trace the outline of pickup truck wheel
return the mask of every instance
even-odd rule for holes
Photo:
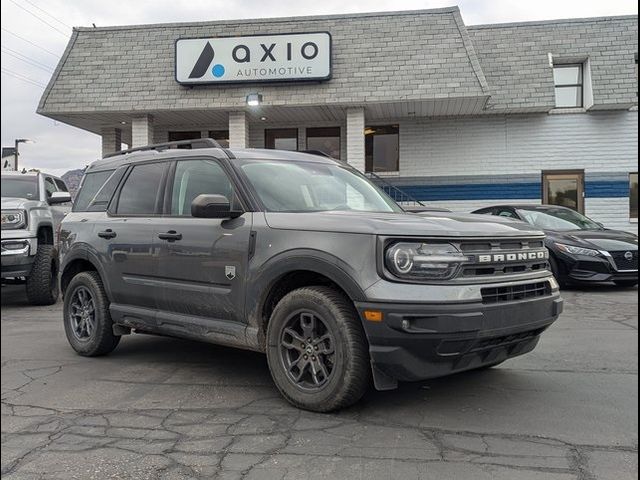
[[[109,310],[109,301],[99,275],[95,272],[90,271],[77,274],[70,282],[66,290],[64,297],[63,315],[65,332],[68,340],[73,349],[79,354],[85,356],[97,356],[109,353],[115,349],[121,337],[113,334],[113,324]]]
[[[58,279],[58,265],[56,260],[54,247],[50,245],[39,245],[30,273],[26,281],[26,288],[27,298],[30,304],[35,305],[51,305],[56,303],[59,294]]]
[[[366,338],[357,313],[351,302],[339,292],[329,287],[318,286],[300,288],[289,293],[277,304],[267,328],[267,357],[270,370],[275,383],[283,396],[294,406],[308,410],[322,412],[337,410],[354,404],[361,398],[370,384],[371,372]]]

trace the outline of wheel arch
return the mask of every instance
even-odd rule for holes
[[[108,298],[111,298],[109,287],[105,281],[104,283],[105,273],[100,265],[100,262],[91,254],[83,250],[76,250],[75,252],[67,254],[64,259],[64,263],[61,268],[60,285],[60,290],[63,297],[71,279],[78,274],[87,271],[93,271],[97,272],[101,279]]]

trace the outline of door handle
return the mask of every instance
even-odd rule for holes
[[[97,235],[102,238],[109,239],[115,238],[118,235],[111,229],[107,229],[105,230],[100,232],[99,231]]]
[[[158,238],[162,240],[173,241],[181,240],[182,238],[182,234],[177,232],[173,230],[168,231],[170,232],[162,233],[158,234]]]

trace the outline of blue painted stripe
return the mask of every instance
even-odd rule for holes
[[[630,193],[630,186],[629,181],[593,181],[589,182],[586,182],[585,189],[585,193],[588,198],[612,198],[629,197]]]
[[[537,200],[541,199],[541,182],[536,182],[519,183],[470,184],[422,185],[397,185],[400,189],[418,200],[429,201],[464,200],[505,200],[528,199]],[[629,196],[629,183],[624,181],[593,181],[585,184],[585,193],[587,198],[617,198]]]

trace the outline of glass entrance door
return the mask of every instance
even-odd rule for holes
[[[565,171],[548,171],[543,173],[543,203],[567,207],[584,214],[584,171],[573,171],[569,172]]]

